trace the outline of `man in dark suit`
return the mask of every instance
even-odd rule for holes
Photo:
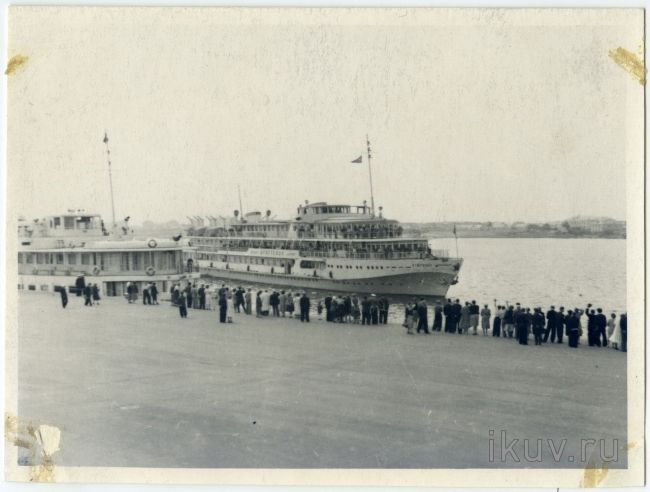
[[[59,292],[60,294],[62,306],[65,309],[68,303],[68,297],[66,291],[65,286],[56,286],[54,289],[55,292]]]
[[[85,300],[85,306],[92,306],[92,289],[90,285],[86,285],[84,288],[83,292]]]
[[[198,289],[199,305],[199,309],[203,309],[204,310],[206,306],[206,301],[205,286],[202,284],[200,288]]]
[[[332,304],[332,297],[327,295],[324,299],[325,310],[326,314],[326,321],[330,322],[333,321]]]
[[[75,282],[76,291],[76,295],[79,297],[83,295],[84,294],[84,290],[86,286],[85,282],[85,278],[84,275],[78,276]]]
[[[461,316],[462,307],[458,298],[452,306],[452,325],[450,333],[456,333],[457,329]]]
[[[557,323],[556,325],[557,318],[557,314],[553,305],[549,310],[547,311],[546,316],[547,323],[545,332],[543,342],[546,343],[550,336],[551,343],[554,343],[557,333]]]
[[[370,302],[367,297],[368,296],[364,296],[361,302],[361,309],[362,325],[371,325]]]
[[[559,344],[563,343],[563,338],[565,327],[566,317],[564,313],[564,308],[562,305],[556,313],[556,330],[558,341]]]
[[[310,299],[304,291],[299,301],[300,309],[300,316],[301,322],[309,322]]]
[[[588,304],[587,308],[585,311],[585,313],[588,318],[587,326],[588,336],[588,342],[589,346],[601,346],[597,328],[596,321],[595,310],[590,310],[592,304]]]
[[[157,299],[158,291],[155,283],[153,282],[152,282],[149,290],[151,295],[151,299],[152,299],[154,305],[157,305],[158,303]]]
[[[430,334],[428,327],[428,312],[427,305],[424,299],[422,297],[417,304],[418,323],[416,332],[419,333],[423,330],[425,334]]]

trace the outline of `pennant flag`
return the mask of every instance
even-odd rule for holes
[[[350,162],[353,163],[361,163],[362,161],[362,156],[361,154],[358,158]]]

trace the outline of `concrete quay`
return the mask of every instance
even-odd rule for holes
[[[128,303],[122,298],[103,299],[101,306],[84,307],[81,298],[71,297],[67,310],[62,309],[57,295],[23,291],[18,299],[18,417],[61,428],[61,450],[54,455],[55,464],[73,466],[261,468],[358,468],[581,467],[581,439],[604,439],[608,456],[615,439],[622,451],[610,468],[625,466],[626,424],[626,355],[615,350],[582,346],[576,350],[557,344],[521,347],[513,340],[442,334],[407,336],[401,325],[365,326],[279,318],[263,318],[236,313],[233,324],[219,324],[217,312],[190,310],[188,319],[179,319],[178,310],[165,303],[154,307]],[[503,431],[507,442],[518,439],[566,441],[563,457],[557,463],[544,443],[541,462],[501,461]]]

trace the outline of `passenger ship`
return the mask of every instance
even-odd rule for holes
[[[18,222],[18,288],[27,290],[52,291],[58,286],[63,286],[74,292],[76,278],[83,275],[88,283],[96,283],[104,296],[120,296],[125,293],[127,282],[132,282],[139,286],[141,293],[143,284],[155,281],[160,294],[168,292],[170,284],[185,280],[189,281],[199,276],[193,266],[193,251],[182,238],[159,239],[154,238],[136,239],[128,225],[128,219],[122,227],[116,227],[112,233],[106,230],[100,215],[86,213],[81,210],[70,210],[66,213],[28,222],[21,218]]]
[[[335,205],[322,202],[310,204],[306,202],[297,208],[297,215],[292,220],[275,220],[269,210],[264,217],[260,212],[251,212],[243,215],[237,210],[231,219],[208,218],[207,227],[204,218],[190,219],[192,224],[187,233],[196,252],[199,269],[202,275],[242,282],[262,283],[280,287],[388,295],[445,296],[450,286],[456,283],[463,259],[449,257],[447,250],[431,250],[425,238],[405,236],[399,222],[383,218],[381,206],[377,217],[372,206]]]

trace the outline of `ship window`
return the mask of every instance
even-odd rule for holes
[[[29,264],[33,263],[33,254],[31,253],[27,253],[26,256],[26,260],[25,262]]]
[[[56,256],[56,263],[59,264],[63,264],[64,260],[64,255],[61,253],[57,253]]]
[[[22,253],[18,253],[18,263],[21,264],[23,263],[23,257]]]
[[[40,288],[41,291],[48,291],[48,285],[41,285]]]
[[[85,253],[82,253],[81,256],[81,264],[84,265],[89,265],[90,263],[90,258],[89,254]]]
[[[75,218],[66,216],[65,218],[64,216],[64,229],[69,230],[70,230],[74,229],[75,223]]]
[[[60,226],[61,224],[60,217],[55,217],[53,220],[53,227],[56,228]]]
[[[76,264],[76,253],[69,253],[68,256],[68,264],[72,265]]]

